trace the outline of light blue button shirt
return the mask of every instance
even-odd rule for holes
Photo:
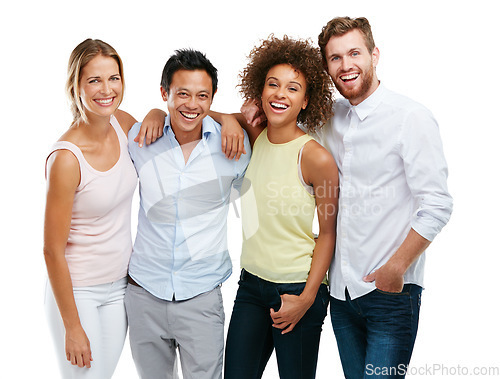
[[[140,205],[136,238],[129,266],[129,274],[141,286],[156,297],[166,300],[185,300],[213,289],[229,277],[233,270],[227,247],[227,217],[232,187],[239,191],[250,156],[249,138],[245,135],[245,147],[247,154],[241,156],[240,161],[228,160],[221,150],[221,126],[208,116],[203,119],[202,138],[191,153],[186,164],[180,145],[176,139],[167,116],[165,120],[164,136],[150,145],[145,145],[141,148],[133,141],[140,129],[141,123],[136,123],[129,132],[129,152],[139,177]]]

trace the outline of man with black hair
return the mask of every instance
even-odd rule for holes
[[[161,96],[167,103],[168,112],[162,137],[154,143],[141,148],[133,141],[142,126],[138,122],[129,133],[129,151],[140,180],[140,206],[137,233],[129,268],[129,283],[125,300],[129,323],[132,354],[140,377],[149,379],[177,377],[176,360],[178,347],[184,378],[221,378],[224,341],[224,313],[220,286],[231,274],[232,266],[227,247],[227,217],[231,188],[240,189],[250,154],[243,154],[239,160],[228,160],[221,149],[221,127],[208,115],[217,87],[217,71],[204,54],[193,50],[179,50],[166,62],[161,79]],[[248,137],[245,136],[245,151],[250,152]]]

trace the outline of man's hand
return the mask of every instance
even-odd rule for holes
[[[139,147],[143,147],[144,139],[146,139],[146,144],[148,145],[155,141],[162,136],[163,132],[164,125],[166,113],[164,111],[157,109],[152,109],[146,116],[143,121],[139,132],[134,141],[139,143]]]
[[[271,307],[270,313],[273,323],[273,327],[280,329],[282,329],[282,335],[291,332],[313,303],[314,301],[307,300],[300,296],[287,294],[281,295],[282,304],[278,312],[276,312]]]
[[[387,262],[377,270],[362,279],[366,282],[371,282],[375,281],[375,286],[382,291],[389,292],[395,292],[399,293],[402,291],[404,284],[404,275],[406,271],[410,266],[425,250],[429,246],[431,242],[420,235],[413,229],[410,229],[409,233],[399,248]]]
[[[375,286],[380,290],[386,292],[400,293],[402,291],[404,284],[404,272],[403,272],[389,262],[382,266],[377,270],[362,279],[366,282],[371,282],[375,281]]]
[[[241,113],[244,117],[248,125],[254,127],[258,126],[267,121],[267,119],[262,109],[255,100],[246,100],[242,106],[240,110]]]
[[[226,157],[231,160],[235,158],[236,161],[239,160],[241,155],[246,153],[244,145],[244,140],[245,136],[244,132],[239,123],[235,117],[231,115],[221,115],[221,136],[222,150]]]

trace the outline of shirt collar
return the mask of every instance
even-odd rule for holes
[[[202,138],[208,138],[208,135],[217,131],[216,124],[216,122],[209,116],[207,116],[203,119],[202,124]],[[171,128],[170,121],[171,118],[169,113],[165,118],[164,127],[164,133],[166,133],[169,128],[174,135],[176,135],[175,134]]]
[[[350,111],[354,111],[357,115],[362,122],[373,110],[377,108],[382,101],[386,89],[380,82],[378,88],[366,99],[356,106],[350,105]]]

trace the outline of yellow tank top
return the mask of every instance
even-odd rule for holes
[[[258,137],[253,147],[251,160],[245,175],[249,188],[241,197],[242,213],[243,241],[241,260],[241,267],[260,278],[273,282],[288,283],[299,283],[307,280],[310,269],[315,243],[312,228],[315,209],[315,197],[307,192],[299,178],[298,167],[298,158],[301,147],[314,138],[308,135],[304,135],[284,144],[274,144],[269,141],[266,128]]]

